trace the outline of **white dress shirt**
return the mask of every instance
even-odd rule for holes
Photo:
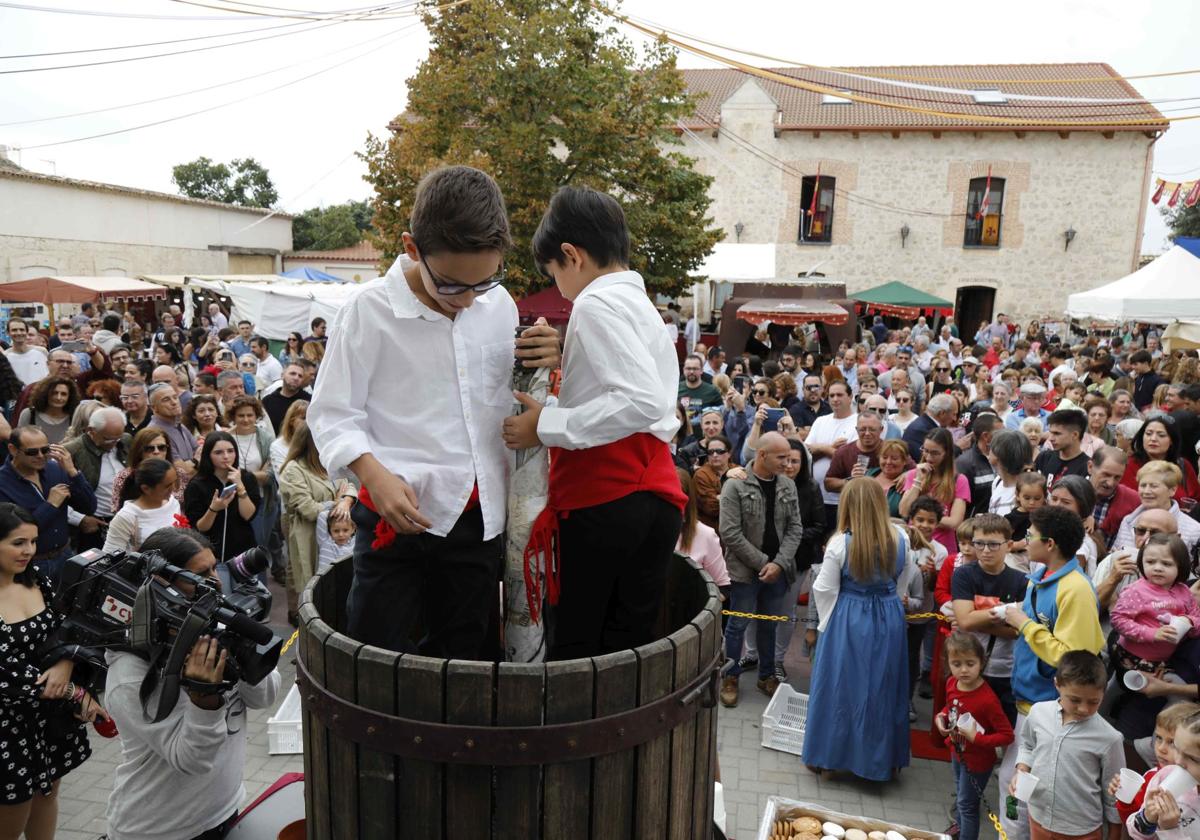
[[[445,537],[461,515],[477,480],[486,540],[500,534],[505,526],[507,473],[512,459],[501,438],[502,420],[512,413],[514,402],[511,388],[517,308],[507,291],[500,287],[477,297],[472,305],[453,320],[420,302],[409,287],[402,271],[414,263],[402,256],[381,280],[369,282],[338,310],[307,417],[324,464],[331,473],[344,469],[364,453],[372,453],[385,468],[404,479],[417,494],[420,512],[432,523],[427,533]],[[657,333],[666,341],[660,318]]]
[[[570,449],[589,448],[611,443],[639,432],[648,432],[668,444],[680,426],[674,410],[679,379],[677,354],[664,329],[663,320],[647,296],[643,280],[636,271],[621,271],[597,277],[576,297],[565,337],[562,382],[557,406],[543,408],[538,425],[538,436],[546,445]]]
[[[266,358],[258,361],[256,377],[261,386],[265,387],[281,380],[283,369],[281,362],[269,353]]]

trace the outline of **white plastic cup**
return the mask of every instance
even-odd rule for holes
[[[990,609],[991,615],[994,620],[1002,621],[1006,620],[1006,616],[1008,604],[1000,604]]]
[[[1170,773],[1164,781],[1159,784],[1161,788],[1169,791],[1177,800],[1186,793],[1196,788],[1197,782],[1186,770],[1178,766],[1173,766]]]
[[[1148,681],[1146,676],[1143,672],[1135,670],[1131,670],[1126,672],[1123,678],[1124,685],[1131,691],[1140,691],[1147,685]]]
[[[1028,803],[1031,796],[1039,781],[1038,777],[1024,771],[1019,771],[1016,778],[1015,795],[1018,800]]]
[[[1120,785],[1116,793],[1116,798],[1120,801],[1127,804],[1132,802],[1141,788],[1144,782],[1143,777],[1135,771],[1123,767],[1120,772]]]
[[[1182,641],[1186,635],[1192,628],[1192,622],[1185,616],[1174,616],[1170,622],[1170,626],[1176,630],[1177,638]]]

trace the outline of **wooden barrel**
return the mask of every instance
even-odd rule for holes
[[[658,640],[638,648],[595,657],[535,665],[440,659],[397,653],[362,644],[341,633],[352,572],[350,559],[335,563],[312,578],[301,598],[298,673],[304,712],[304,758],[307,835],[310,840],[428,838],[432,840],[557,838],[706,840],[712,836],[713,789],[716,748],[716,698],[722,644],[719,594],[710,577],[688,559],[676,556],[671,563]]]

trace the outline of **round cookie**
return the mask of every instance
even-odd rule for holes
[[[792,819],[792,826],[795,831],[800,834],[809,834],[814,835],[819,839],[822,833],[822,822],[812,817],[805,816]]]
[[[867,833],[859,829],[851,828],[846,830],[845,835],[845,840],[868,840],[868,836]]]

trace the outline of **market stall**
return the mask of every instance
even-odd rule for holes
[[[899,281],[892,281],[855,294],[852,299],[857,302],[859,311],[863,314],[876,314],[908,320],[915,320],[919,315],[933,316],[937,315],[946,316],[953,314],[954,303],[919,290]]]
[[[544,317],[550,325],[564,325],[568,322],[572,309],[572,303],[564,298],[556,286],[552,285],[548,288],[522,298],[517,304],[520,319],[522,324],[531,324],[540,317]]]
[[[1118,280],[1095,289],[1070,295],[1066,309],[1071,317],[1112,322],[1170,323],[1179,319],[1200,318],[1200,259],[1181,246],[1177,245],[1142,268]]]
[[[45,276],[0,285],[0,300],[11,302],[43,303],[51,307],[57,304],[106,303],[116,301],[140,301],[166,299],[167,291],[159,285],[132,278],[100,276]]]

